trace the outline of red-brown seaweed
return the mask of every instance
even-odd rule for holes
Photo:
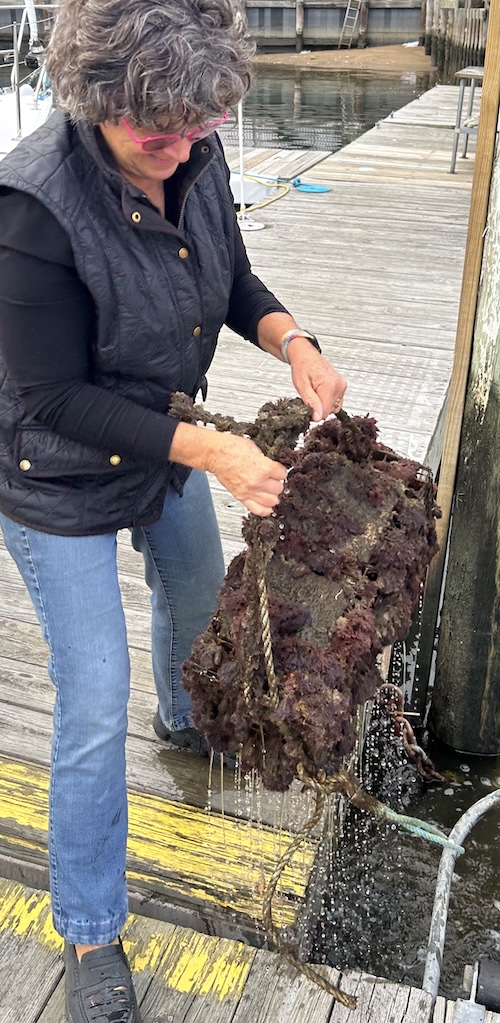
[[[378,443],[375,419],[341,415],[309,429],[309,410],[297,399],[264,405],[254,424],[239,424],[220,416],[211,417],[179,395],[171,411],[187,419],[214,422],[217,427],[250,435],[264,451],[290,467],[281,501],[270,519],[248,515],[242,526],[247,548],[231,562],[220,594],[218,610],[207,629],[199,636],[184,667],[184,683],[192,698],[194,723],[216,750],[239,751],[243,770],[257,768],[269,790],[286,790],[299,769],[311,777],[335,775],[355,743],[356,706],[373,697],[381,683],[376,660],[384,646],[406,637],[428,565],[436,549],[434,489],[429,471]],[[262,585],[267,591],[275,693],[271,689],[269,659],[264,657],[262,635]],[[304,443],[295,446],[302,432]]]

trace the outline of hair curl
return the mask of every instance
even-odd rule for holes
[[[250,62],[254,49],[239,0],[64,0],[56,21],[47,53],[47,66],[58,106],[69,114],[73,122],[84,120],[93,125],[126,117],[137,125],[162,131],[174,124],[189,118],[199,123],[215,118],[243,98],[251,83]]]

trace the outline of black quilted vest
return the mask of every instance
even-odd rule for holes
[[[177,389],[195,395],[212,360],[220,328],[226,318],[234,271],[234,210],[223,157],[216,139],[196,143],[184,171],[178,229],[162,219],[140,192],[110,168],[100,152],[94,133],[86,126],[75,127],[57,110],[43,127],[19,144],[0,164],[0,184],[35,195],[56,217],[70,237],[78,274],[93,296],[98,317],[93,357],[93,381],[155,411],[167,412],[170,394]],[[0,359],[0,511],[24,524],[52,533],[81,536],[154,521],[161,515],[166,489],[176,472],[173,464],[149,464],[114,451],[104,451],[68,439],[42,426],[28,416]]]

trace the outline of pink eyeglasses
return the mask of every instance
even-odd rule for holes
[[[137,137],[132,129],[125,119],[121,117],[121,122],[134,142],[139,145],[146,152],[151,152],[169,147],[182,140],[186,140],[190,142],[195,142],[207,137],[211,134],[228,119],[229,115],[227,111],[222,117],[205,125],[199,125],[188,131],[183,134],[162,134],[150,136],[143,138]]]

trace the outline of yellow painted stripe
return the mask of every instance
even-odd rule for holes
[[[166,985],[178,991],[213,997],[221,1001],[226,1000],[236,1001],[240,998],[256,950],[237,942],[221,939],[214,939],[198,933],[178,928],[167,948],[158,976]]]
[[[175,928],[174,933],[166,937],[157,921],[150,921],[150,929],[142,918],[141,936],[134,937],[134,925],[138,918],[131,914],[123,936],[124,947],[135,975],[146,971],[156,974],[157,981],[179,992],[208,997],[220,1001],[237,1001],[241,996],[256,950],[240,943],[199,934],[183,928]],[[53,929],[50,907],[50,896],[46,893],[27,889],[17,883],[0,879],[0,934],[6,931],[14,936],[37,942],[52,952],[62,952],[63,940]]]
[[[263,894],[277,856],[276,837],[272,829],[217,815],[208,816],[204,810],[143,793],[129,792],[129,811],[128,875],[133,887],[134,881],[185,905],[191,900],[203,902],[242,914],[255,921],[261,919]],[[41,768],[0,758],[0,842],[27,850],[47,848],[47,819],[48,772]],[[314,854],[314,846],[307,846],[284,872],[274,906],[275,921],[280,927],[294,922],[298,902],[304,893]],[[16,830],[12,839],[12,824]]]
[[[63,943],[61,937],[53,930],[50,903],[50,897],[47,893],[26,889],[17,883],[0,879],[0,933],[7,931],[16,936],[26,938],[32,937],[51,950],[59,950]]]

